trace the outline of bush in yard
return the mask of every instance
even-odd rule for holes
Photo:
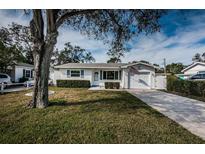
[[[90,81],[88,80],[57,80],[57,87],[61,87],[74,88],[89,88],[90,86]]]
[[[19,77],[19,82],[22,83],[29,80],[28,78],[24,77],[20,78]]]
[[[118,82],[105,82],[105,89],[119,89],[120,87],[120,83]]]
[[[168,76],[167,79],[167,90],[169,91],[176,92],[187,95],[191,95],[201,97],[205,97],[204,95],[205,93],[205,81],[198,81],[182,80],[179,79],[175,76]]]

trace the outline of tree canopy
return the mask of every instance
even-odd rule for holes
[[[5,44],[4,43],[0,41],[0,71],[3,72],[7,72],[9,68],[10,66],[10,68],[14,65],[19,62],[21,62],[25,61],[25,59],[21,52],[21,51],[18,50],[15,45],[11,46],[5,46]]]
[[[192,59],[193,62],[205,62],[205,51],[202,55],[198,53],[195,54]]]
[[[171,63],[173,64],[169,64],[166,66],[166,70],[168,73],[172,73],[177,74],[181,73],[181,72],[184,68],[185,66],[181,63]]]
[[[24,57],[24,62],[31,64],[33,64],[34,63],[32,53],[33,47],[32,49],[33,43],[31,39],[30,27],[29,26],[25,26],[15,23],[10,24],[12,25],[8,25],[8,28],[4,27],[3,26],[0,30],[0,39],[2,43],[6,46],[15,46],[15,48],[19,50],[25,58]]]
[[[60,50],[61,51],[56,50],[54,53],[52,60],[52,63],[56,65],[59,65],[67,63],[82,63],[95,62],[95,58],[92,56],[91,52],[85,51],[87,50],[80,48],[82,47],[76,46],[72,46],[70,42],[66,43],[65,44],[65,45],[64,49]]]

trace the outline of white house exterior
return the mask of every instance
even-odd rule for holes
[[[184,73],[184,75],[189,76],[199,73],[205,72],[205,63],[201,62],[196,62],[190,65],[181,71]]]
[[[130,64],[122,63],[71,63],[55,66],[54,68],[52,77],[54,84],[56,84],[56,80],[89,80],[91,84],[91,86],[104,86],[105,81],[106,82],[119,82],[121,88],[131,88],[148,89],[155,88],[155,67],[152,65],[139,62]]]
[[[14,65],[13,69],[11,73],[11,78],[13,82],[19,82],[19,79],[23,77],[28,78],[30,81],[33,77],[33,72],[34,66],[29,64],[23,63],[19,63],[15,65]]]

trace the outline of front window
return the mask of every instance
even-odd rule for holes
[[[31,71],[30,70],[26,70],[25,75],[26,78],[30,78],[31,76]]]
[[[103,80],[118,80],[119,78],[119,71],[103,71]]]
[[[80,70],[71,70],[71,77],[80,77]]]

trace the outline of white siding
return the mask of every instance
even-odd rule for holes
[[[131,67],[127,67],[129,68],[125,68],[121,69],[121,74],[121,80],[100,80],[100,70],[104,71],[108,71],[110,70],[115,71],[120,70],[120,69],[83,69],[78,69],[80,70],[84,70],[84,78],[77,77],[72,77],[68,78],[67,75],[67,70],[73,70],[71,69],[67,69],[63,68],[59,69],[54,69],[53,81],[55,85],[56,84],[56,80],[60,79],[67,80],[89,80],[91,84],[91,85],[95,85],[104,86],[104,83],[107,82],[120,82],[120,87],[123,88],[130,88],[130,74],[133,73]],[[133,66],[138,73],[142,72],[146,72],[149,74],[148,79],[150,89],[155,87],[155,79],[154,81],[155,76],[155,72],[154,68],[148,66],[142,65],[137,65]],[[94,82],[94,72],[97,71],[99,72],[99,81],[95,82],[97,81]],[[135,71],[134,73],[137,75],[137,74]]]
[[[122,87],[123,86],[122,84],[122,80],[100,80],[100,70],[104,71],[111,70],[120,70],[118,69],[79,69],[80,70],[84,70],[84,78],[78,77],[69,77],[68,79],[67,74],[67,70],[72,70],[72,69],[58,69],[54,69],[53,82],[55,86],[56,84],[56,80],[60,79],[65,80],[89,80],[92,86],[93,85],[97,85],[104,86],[104,82],[120,82],[120,86]],[[97,71],[99,72],[99,81],[95,81],[94,83],[94,72]],[[73,69],[74,70],[78,70],[77,69]]]
[[[15,82],[19,82],[19,79],[23,77],[23,69],[32,71],[34,69],[31,67],[17,66],[15,66]],[[30,77],[29,80],[31,79]]]
[[[190,75],[197,74],[197,72],[201,71],[205,71],[205,66],[200,64],[197,64],[197,65],[189,69],[184,72],[185,75]]]
[[[89,80],[92,84],[92,70],[88,69],[72,69],[75,70],[84,70],[84,78],[78,77],[67,77],[67,70],[73,70],[71,69],[54,69],[53,81],[56,86],[56,80],[62,79],[63,80]]]
[[[128,80],[129,72],[128,74],[129,70],[130,69],[123,69],[122,72],[122,88],[129,88],[128,84]]]

